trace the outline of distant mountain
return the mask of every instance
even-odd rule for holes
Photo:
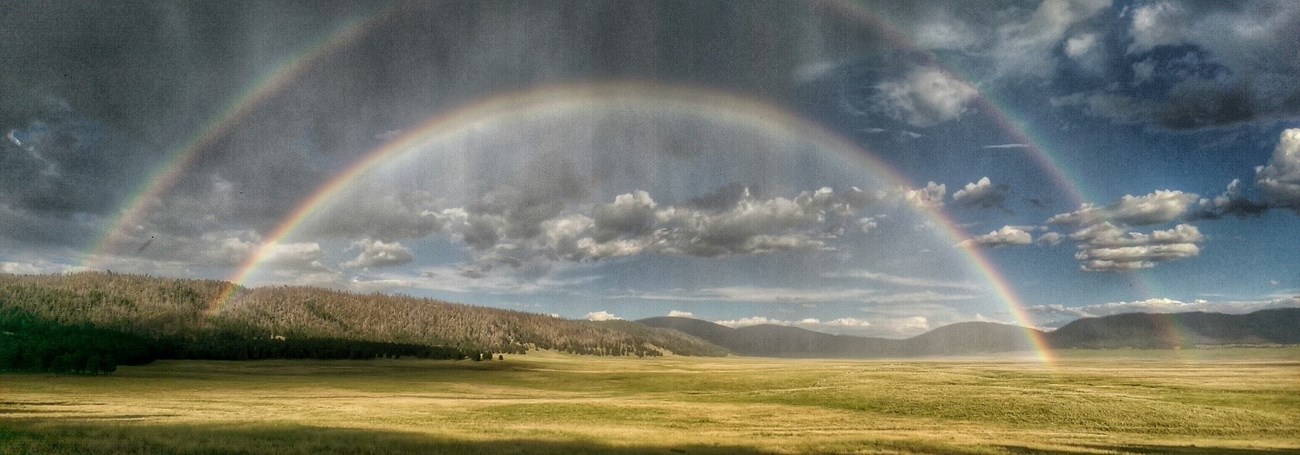
[[[842,358],[909,357],[935,355],[956,355],[1020,351],[1034,348],[1025,335],[1026,328],[1001,324],[981,322],[967,322],[942,327],[912,338],[902,340],[827,334],[794,327],[774,325],[761,325],[733,328],[695,319],[675,317],[657,317],[637,321],[648,326],[674,329],[693,335],[741,355],[776,357],[825,357]]]
[[[1135,313],[1077,320],[1049,333],[1011,325],[983,322],[964,322],[941,327],[908,339],[889,339],[827,334],[789,326],[761,325],[733,328],[695,319],[675,317],[656,317],[637,321],[645,325],[681,331],[722,347],[740,355],[774,357],[829,358],[876,358],[955,355],[1025,351],[1035,349],[1026,332],[1042,337],[1052,348],[1164,348],[1248,344],[1300,344],[1300,308],[1263,310],[1243,315],[1196,312],[1168,314]]]
[[[1056,348],[1163,348],[1242,344],[1300,344],[1300,308],[1262,310],[1244,315],[1198,312],[1165,314],[1133,313],[1076,320],[1046,335],[1049,343]]]
[[[909,351],[923,355],[961,355],[1004,352],[1026,351],[1036,349],[1026,333],[1041,337],[1042,331],[1012,325],[986,322],[963,322],[940,327],[902,342],[910,347]]]

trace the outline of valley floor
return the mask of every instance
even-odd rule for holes
[[[110,376],[0,374],[0,453],[263,453],[280,455],[326,453],[804,453],[812,452],[959,453],[1199,453],[1264,454],[1300,452],[1300,347],[1163,351],[1066,351],[1051,365],[1024,358],[984,357],[924,360],[786,360],[747,358],[606,358],[537,352],[489,362],[400,360],[352,361],[165,361],[142,367],[125,367]]]

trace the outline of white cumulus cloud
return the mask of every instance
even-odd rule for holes
[[[603,310],[602,311],[592,312],[587,313],[585,319],[592,321],[601,321],[618,320],[623,319],[613,314]]]
[[[974,236],[959,243],[958,246],[974,246],[995,247],[1019,245],[1028,245],[1033,243],[1032,235],[1019,227],[1011,226],[1004,226],[999,229],[986,234]]]
[[[1277,146],[1271,158],[1267,164],[1257,169],[1257,179],[1256,184],[1278,205],[1290,208],[1300,214],[1300,128],[1292,128],[1282,132]]]

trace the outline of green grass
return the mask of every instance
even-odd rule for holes
[[[602,358],[536,353],[496,362],[391,360],[353,361],[160,362],[146,367],[127,367],[110,376],[0,375],[0,453],[495,453],[1208,453],[1264,454],[1300,452],[1300,348],[1175,350],[1171,351],[1065,351],[1051,367],[1024,359],[985,357],[915,361],[781,360],[746,358]]]

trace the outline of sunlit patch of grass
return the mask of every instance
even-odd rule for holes
[[[748,452],[1025,453],[1205,452],[1268,453],[1300,446],[1300,348],[1214,351],[1204,360],[1157,351],[1120,351],[1114,360],[1092,351],[1069,352],[1053,367],[1002,358],[908,361],[833,361],[714,358],[621,359],[535,353],[498,362],[388,360],[360,361],[161,362],[147,367],[127,367],[110,376],[5,375],[0,380],[0,453],[385,453],[408,452],[496,453],[743,453]]]

